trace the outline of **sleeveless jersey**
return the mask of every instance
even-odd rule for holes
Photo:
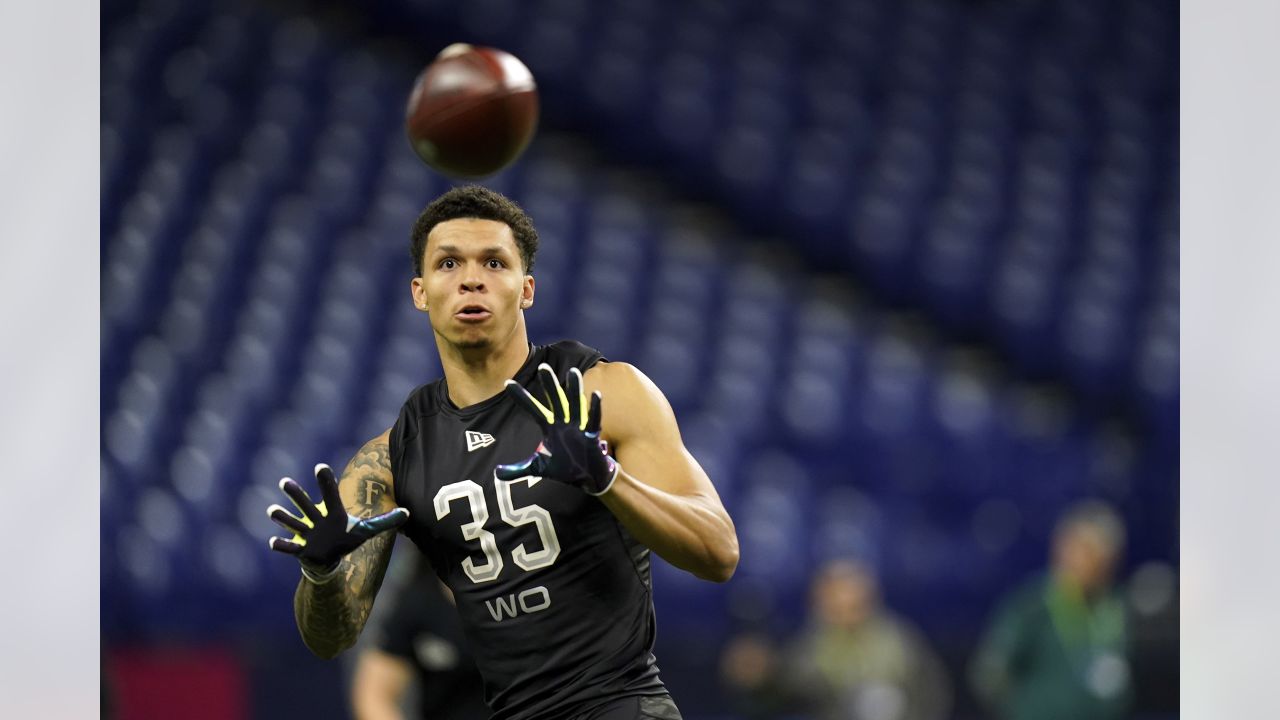
[[[462,625],[485,683],[485,697],[497,720],[558,720],[622,697],[665,693],[652,652],[656,630],[651,591],[649,550],[632,537],[599,500],[566,483],[531,477],[499,482],[494,475],[494,466],[523,460],[538,449],[542,438],[538,423],[504,393],[463,409],[452,405],[444,379],[416,388],[403,406],[389,439],[396,502],[412,514],[402,530],[429,558],[437,575],[453,590]],[[535,346],[514,379],[538,398],[537,367],[548,362],[562,382],[571,366],[584,371],[603,359],[599,351],[567,340],[547,346]]]

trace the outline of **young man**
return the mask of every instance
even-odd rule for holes
[[[630,364],[606,362],[599,352],[573,341],[533,347],[528,341],[523,312],[535,302],[533,265],[538,239],[530,220],[513,201],[479,186],[453,189],[430,204],[415,224],[412,239],[414,304],[429,316],[445,376],[412,392],[393,428],[367,443],[345,469],[340,484],[326,465],[316,470],[324,502],[318,508],[296,482],[284,478],[280,487],[304,513],[302,519],[272,505],[270,517],[296,534],[293,540],[271,538],[271,548],[298,556],[304,573],[295,596],[295,615],[305,643],[318,656],[330,658],[352,645],[366,620],[386,568],[396,527],[417,544],[452,591],[496,720],[679,718],[661,682],[652,652],[655,633],[648,551],[701,578],[723,583],[731,576],[739,560],[735,529],[708,477],[683,445],[673,411],[658,388]]]

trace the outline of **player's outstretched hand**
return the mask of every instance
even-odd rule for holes
[[[300,519],[275,503],[267,509],[270,518],[295,535],[289,541],[275,536],[268,541],[271,549],[296,556],[306,569],[321,573],[334,570],[343,557],[377,534],[400,527],[410,517],[407,508],[397,508],[383,515],[365,519],[349,515],[345,510],[339,494],[337,479],[329,465],[317,464],[315,473],[323,500],[317,506],[295,480],[285,477],[278,485],[303,515]]]
[[[545,363],[539,366],[538,373],[543,398],[540,402],[514,380],[507,380],[505,391],[541,425],[543,436],[543,450],[518,463],[496,466],[496,477],[507,480],[530,475],[548,478],[578,486],[591,495],[600,496],[609,490],[618,472],[618,465],[607,453],[605,444],[600,440],[601,418],[601,394],[594,391],[589,404],[582,390],[582,373],[576,368],[570,369],[566,383],[567,390],[561,386],[552,368]]]

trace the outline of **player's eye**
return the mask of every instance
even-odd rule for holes
[[[453,269],[456,265],[456,261],[452,258],[445,258],[439,262],[439,267],[443,269]]]
[[[491,258],[488,262],[488,266],[492,269],[500,269],[506,266],[504,264],[502,261],[495,258]]]

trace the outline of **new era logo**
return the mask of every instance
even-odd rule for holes
[[[471,431],[466,431],[465,434],[468,452],[491,445],[495,442],[495,438],[486,433]]]

